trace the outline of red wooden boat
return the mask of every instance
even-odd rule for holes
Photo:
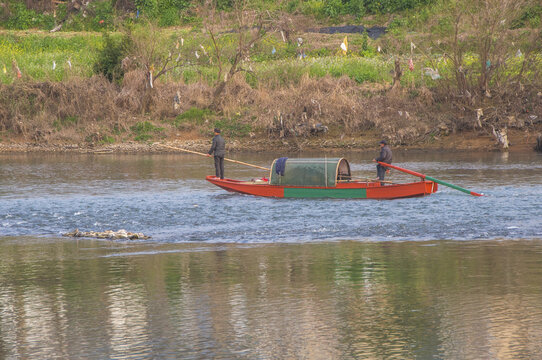
[[[245,181],[230,179],[220,179],[214,176],[207,176],[206,180],[228,191],[258,196],[286,198],[340,198],[371,199],[392,199],[424,196],[435,192],[439,189],[436,182],[425,180],[410,183],[390,184],[383,184],[379,181],[365,181],[352,179],[348,162],[342,158],[336,159],[287,159],[280,165],[281,159],[276,159],[271,168],[269,179],[260,179]]]

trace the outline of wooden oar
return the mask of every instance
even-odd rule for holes
[[[480,194],[461,187],[429,176],[410,170],[402,168],[389,164],[377,161],[380,165],[398,170],[415,176],[435,182],[463,192],[475,196],[483,196],[483,194]]]
[[[154,143],[154,145],[158,145],[164,147],[165,147],[176,150],[194,154],[208,157],[210,155],[203,153],[185,149],[167,145],[159,143]],[[270,169],[256,165],[243,162],[231,159],[225,158],[223,160],[243,165],[249,166],[263,170],[270,171]]]

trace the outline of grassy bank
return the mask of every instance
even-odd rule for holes
[[[338,77],[345,75],[350,77],[359,83],[367,82],[384,82],[392,80],[389,71],[394,68],[389,55],[376,55],[377,44],[360,34],[349,34],[349,53],[343,56],[339,47],[344,37],[343,35],[327,36],[320,36],[313,34],[306,34],[304,48],[306,57],[299,60],[297,45],[291,45],[279,40],[276,33],[267,36],[253,53],[251,67],[255,74],[249,82],[255,85],[259,82],[279,84],[297,83],[303,75],[308,74],[313,77],[323,77],[327,75]],[[79,77],[91,77],[98,53],[104,49],[104,39],[101,33],[62,33],[53,35],[41,32],[0,32],[0,66],[6,66],[6,72],[0,72],[1,83],[10,84],[17,80],[16,72],[12,68],[13,61],[17,65],[26,81],[62,81],[74,76]],[[166,81],[175,81],[194,82],[203,80],[210,84],[217,80],[218,68],[209,64],[199,64],[178,69],[167,75]],[[182,38],[185,47],[196,48],[200,45],[210,48],[209,40],[195,31],[185,30],[165,30],[164,36],[174,39]],[[224,36],[223,41],[229,45],[229,52],[236,44]],[[196,60],[194,52],[187,55],[187,62]],[[115,39],[120,39],[120,33],[110,35]],[[318,42],[315,46],[311,45],[311,41]]]
[[[254,89],[261,85],[267,87],[280,87],[298,84],[302,77],[320,78],[331,76],[337,78],[346,76],[359,83],[391,84],[394,68],[393,58],[400,57],[405,70],[408,66],[408,60],[412,57],[414,66],[412,70],[404,72],[400,82],[406,87],[435,86],[435,80],[425,74],[424,68],[431,68],[437,63],[436,71],[443,75],[450,74],[449,62],[439,55],[428,57],[423,54],[407,55],[393,55],[385,50],[377,51],[383,41],[370,39],[364,34],[342,34],[330,35],[306,33],[300,36],[304,41],[302,49],[296,45],[283,42],[278,34],[274,33],[266,37],[251,55],[250,69],[251,73],[246,75],[246,80]],[[0,32],[0,66],[4,71],[0,71],[0,83],[11,84],[17,81],[65,81],[71,78],[89,78],[95,74],[93,68],[100,52],[104,50],[104,36],[100,33],[67,33],[51,34],[40,32],[9,32]],[[166,74],[161,81],[192,83],[203,82],[211,86],[218,80],[218,68],[208,63],[196,63],[195,53],[188,53],[187,58],[187,65]],[[164,38],[177,39],[182,38],[187,48],[198,48],[200,44],[206,48],[210,48],[209,39],[203,36],[196,30],[184,29],[180,30],[164,30]],[[348,39],[349,47],[346,55],[339,49],[345,35]],[[226,36],[223,40],[231,50],[237,45]],[[122,35],[114,32],[111,37],[119,42]],[[19,68],[22,76],[19,80],[15,66]],[[304,51],[305,57],[299,58],[300,48]],[[471,56],[467,61],[474,62],[475,58]]]
[[[22,74],[22,81],[62,81],[72,76],[91,77],[93,72],[92,67],[96,59],[97,52],[103,47],[102,34],[90,33],[64,33],[52,36],[46,33],[28,32],[11,32],[0,32],[0,67],[5,67],[6,71],[0,71],[0,81],[6,85],[17,80],[17,74],[12,67],[13,63],[18,66]]]

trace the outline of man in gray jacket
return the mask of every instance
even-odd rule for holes
[[[221,137],[220,133],[220,129],[216,128],[214,130],[214,136],[212,140],[212,145],[208,153],[208,157],[209,156],[214,153],[215,175],[217,178],[224,179],[224,167],[225,145],[225,140]]]
[[[379,161],[384,163],[391,164],[392,162],[392,152],[390,148],[388,146],[386,141],[384,140],[383,140],[379,142],[380,150],[380,156],[375,159],[373,159],[373,163]],[[378,178],[380,181],[384,181],[385,175],[385,173],[390,170],[389,169],[379,164],[377,166],[377,174]]]

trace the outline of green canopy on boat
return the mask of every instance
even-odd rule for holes
[[[272,164],[270,178],[270,185],[276,185],[305,186],[331,187],[335,187],[338,180],[350,180],[351,176],[350,171],[350,167],[346,159],[342,158],[287,158],[284,164],[284,175],[278,174],[276,170],[277,162],[282,161],[279,159],[275,159]]]

